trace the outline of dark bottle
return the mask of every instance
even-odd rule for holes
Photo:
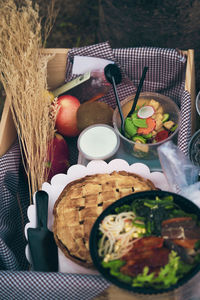
[[[105,67],[104,69],[93,70],[82,75],[81,75],[75,79],[65,84],[57,89],[53,91],[54,96],[56,97],[64,94],[68,94],[74,96],[79,99],[81,103],[88,101],[92,102],[102,97],[108,93],[112,87],[111,83],[107,80],[104,71]]]

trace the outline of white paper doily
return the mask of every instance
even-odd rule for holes
[[[136,163],[129,165],[125,160],[119,159],[115,159],[107,163],[102,160],[95,160],[91,161],[85,166],[78,164],[71,166],[68,170],[67,174],[57,174],[51,179],[51,183],[44,182],[42,186],[42,190],[46,191],[49,196],[48,219],[48,227],[52,232],[53,220],[53,208],[56,201],[62,191],[67,184],[75,180],[83,177],[89,175],[104,173],[110,173],[114,171],[122,171],[122,170],[140,175],[145,178],[151,180],[158,189],[169,191],[169,187],[166,178],[163,173],[159,172],[151,172],[148,166],[142,163]],[[63,253],[58,249],[59,272],[68,273],[91,274],[98,274],[97,271],[85,268],[73,262],[69,259],[65,257]],[[29,221],[25,227],[25,235],[27,240],[27,230],[29,227],[36,228],[36,207],[34,203],[28,207],[27,213]],[[31,258],[29,248],[27,244],[26,249],[26,257],[31,264]],[[33,197],[33,202],[35,203],[35,197]]]

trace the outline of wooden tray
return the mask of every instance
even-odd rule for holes
[[[64,83],[65,77],[66,68],[66,64],[68,49],[44,49],[41,51],[45,54],[55,54],[54,58],[48,63],[48,83],[49,89],[54,89],[58,87]],[[4,155],[9,149],[15,141],[17,137],[16,131],[9,106],[9,95],[7,95],[4,106],[3,113],[1,117],[0,124],[0,157]],[[187,56],[186,78],[185,83],[185,89],[190,93],[192,102],[192,132],[195,132],[197,128],[197,117],[195,105],[196,92],[195,91],[195,73],[194,52],[193,48],[185,51],[181,52]],[[180,294],[173,293],[169,293],[164,295],[154,296],[146,296],[138,295],[126,292],[118,288],[111,285],[108,289],[103,292],[103,294],[94,299],[103,300],[107,299],[110,300],[114,299],[117,300],[125,299],[142,300],[147,298],[153,300],[157,299],[170,300],[178,300],[183,298],[179,298]],[[192,289],[188,289],[188,293],[189,291]],[[189,299],[188,297],[183,299]],[[184,293],[182,296],[184,297]]]

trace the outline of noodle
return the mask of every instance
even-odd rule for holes
[[[110,215],[106,216],[100,225],[99,228],[103,235],[100,241],[98,253],[99,253],[99,256],[104,257],[105,260],[112,260],[120,258],[131,249],[136,237],[138,237],[141,232],[141,229],[133,225],[133,221],[137,218],[133,212],[123,212],[116,215]]]

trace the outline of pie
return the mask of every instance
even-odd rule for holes
[[[93,266],[89,250],[89,238],[91,229],[95,221],[105,208],[120,198],[130,194],[142,191],[152,190],[156,189],[153,183],[149,180],[135,174],[124,171],[114,172],[110,174],[101,174],[89,175],[68,184],[64,189],[55,203],[53,211],[54,217],[54,221],[53,228],[54,236],[57,246],[61,249],[65,256],[78,264],[89,268]]]

